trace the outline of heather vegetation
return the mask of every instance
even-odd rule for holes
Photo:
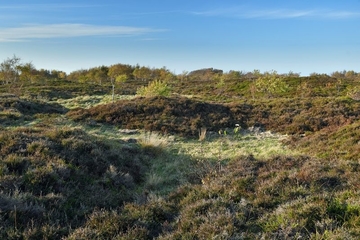
[[[283,74],[272,71],[263,73],[257,70],[251,72],[225,71],[211,68],[175,74],[165,68],[160,69],[122,64],[80,70],[67,74],[61,71],[38,70],[30,63],[23,63],[15,56],[4,61],[0,67],[0,239],[360,239],[360,196],[359,192],[360,160],[360,74],[353,71],[334,72],[330,75],[314,73],[307,77],[291,72]]]

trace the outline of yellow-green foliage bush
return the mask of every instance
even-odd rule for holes
[[[140,96],[150,97],[157,96],[169,96],[170,94],[170,88],[166,82],[159,80],[155,80],[151,82],[149,82],[148,86],[143,86],[138,89],[136,94]]]

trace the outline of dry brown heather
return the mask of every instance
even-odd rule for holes
[[[288,91],[281,93],[251,92],[254,79],[227,79],[222,83],[215,79],[190,76],[185,80],[173,79],[168,83],[177,97],[136,98],[84,109],[80,108],[69,110],[57,104],[50,104],[47,100],[70,98],[84,94],[102,94],[110,90],[110,86],[59,81],[20,88],[0,86],[0,92],[11,90],[23,91],[28,96],[45,100],[28,100],[7,94],[0,95],[0,239],[360,239],[360,121],[360,102],[346,93],[359,85],[358,81],[318,75],[305,78],[287,77]],[[255,125],[261,129],[289,135],[283,141],[283,148],[297,149],[296,154],[258,156],[254,154],[244,154],[229,150],[233,155],[222,158],[220,152],[210,160],[200,156],[207,143],[219,143],[218,151],[248,143],[250,138],[243,134],[247,128]],[[127,140],[121,138],[118,128],[140,129],[163,134],[163,142],[156,144],[149,137]],[[191,143],[192,151],[199,154],[189,155],[181,145]],[[197,141],[200,129],[206,127],[208,135]],[[242,130],[237,134],[233,131],[235,124],[240,124]],[[195,98],[180,97],[180,94],[194,94]],[[128,81],[126,86],[133,94],[135,90]],[[167,134],[175,134],[171,141]],[[257,134],[252,139],[262,140]]]
[[[158,154],[156,149],[151,147],[143,148],[136,144],[119,141],[110,143],[90,136],[84,131],[70,128],[50,129],[46,127],[26,128],[22,127],[15,130],[2,129],[0,135],[0,190],[1,224],[0,235],[2,239],[33,238],[42,238],[46,236],[50,238],[57,239],[70,231],[69,227],[74,228],[81,227],[87,216],[95,209],[107,209],[116,208],[127,202],[136,200],[135,189],[142,184],[151,160]]]
[[[170,97],[154,97],[150,98],[138,98],[131,100],[120,101],[113,104],[100,105],[90,109],[75,109],[70,111],[67,115],[71,118],[77,121],[81,120],[86,121],[92,120],[104,123],[114,124],[122,128],[136,128],[162,132],[166,134],[179,134],[185,136],[196,136],[201,127],[206,127],[209,131],[214,131],[235,126],[235,124],[239,124],[244,128],[250,127],[255,125],[263,127],[265,129],[288,134],[301,134],[307,132],[314,132],[323,129],[332,129],[355,122],[359,118],[360,112],[360,103],[354,100],[343,98],[331,98],[299,99],[293,98],[271,99],[222,104],[216,103],[212,103],[180,97],[174,98]]]

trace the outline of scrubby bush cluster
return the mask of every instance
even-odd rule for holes
[[[166,82],[159,80],[155,80],[151,82],[145,87],[146,86],[140,87],[137,91],[137,95],[146,97],[161,96],[169,96],[170,94],[170,88]]]

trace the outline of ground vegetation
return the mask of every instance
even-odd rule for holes
[[[69,74],[54,70],[38,70],[30,63],[23,63],[15,56],[4,61],[0,67],[0,239],[360,239],[360,201],[359,188],[360,170],[359,73],[352,71],[336,71],[329,75],[314,73],[306,77],[292,72],[281,74],[274,71],[261,73],[258,69],[251,72],[225,71],[212,68],[202,69],[176,75],[164,67],[159,69],[136,65],[118,64],[75,71]]]

